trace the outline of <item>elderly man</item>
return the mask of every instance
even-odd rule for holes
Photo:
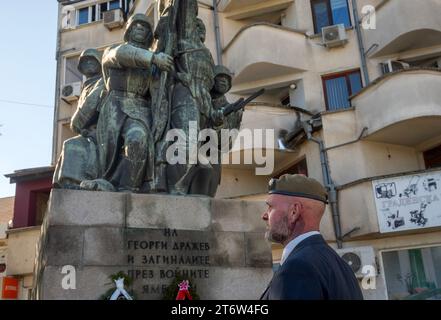
[[[268,225],[266,236],[268,240],[282,244],[284,248],[279,270],[274,274],[273,278],[262,296],[261,300],[362,300],[363,298],[357,279],[349,266],[325,241],[319,232],[320,222],[324,213],[327,200],[327,193],[324,187],[316,180],[300,175],[284,175],[279,179],[271,179],[270,184],[269,195],[267,200],[268,210],[262,214],[262,218]]]

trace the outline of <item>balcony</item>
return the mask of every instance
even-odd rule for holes
[[[224,12],[226,17],[230,19],[239,20],[262,16],[262,15],[271,14],[279,15],[280,17],[280,12],[284,10],[290,6],[295,0],[225,0],[220,3],[219,9]]]
[[[375,54],[371,57],[378,57],[396,54],[405,51],[412,50],[439,45],[441,45],[441,6],[439,0],[426,0],[422,1],[408,0],[390,0],[378,8],[376,14],[376,29],[365,31],[366,42],[366,49],[376,44],[377,48]]]
[[[124,30],[122,29],[117,29],[111,32],[106,27],[102,21],[95,22],[78,26],[74,29],[69,29],[62,31],[61,44],[62,50],[67,50],[80,51],[89,48],[101,48],[106,47],[110,44],[120,43],[122,41]]]
[[[384,236],[397,233],[406,234],[414,234],[426,232],[437,231],[441,229],[441,218],[439,214],[441,207],[438,196],[441,170],[426,170],[364,179],[339,187],[339,204],[343,234],[358,228],[350,235],[354,239]]]
[[[288,108],[260,102],[250,104],[244,113],[242,120],[239,136],[235,141],[230,153],[225,155],[223,162],[225,163],[230,159],[224,167],[232,169],[253,170],[259,166],[254,155],[255,153],[264,155],[269,152],[274,152],[274,156],[275,172],[280,167],[282,167],[291,161],[295,155],[292,151],[286,150],[280,150],[278,140],[281,130],[292,131],[296,122],[296,116],[294,112]],[[241,159],[240,163],[233,162],[234,159]],[[252,161],[244,161],[248,157]],[[267,136],[266,129],[270,130]],[[265,144],[267,140],[270,145]]]
[[[359,133],[365,126],[369,129],[365,140],[415,147],[424,142],[441,134],[441,70],[431,69],[410,69],[390,74],[380,78],[364,89],[358,95],[352,96],[352,103],[355,107],[358,129]]]
[[[311,55],[308,49],[307,39],[303,33],[287,28],[266,23],[257,23],[243,28],[238,33],[224,49],[224,56],[227,67],[233,72],[235,76],[233,81],[235,85],[278,77],[301,72],[308,70],[308,62]]]

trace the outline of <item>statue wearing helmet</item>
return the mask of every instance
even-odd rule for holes
[[[106,189],[106,180],[118,191],[141,192],[147,192],[152,179],[154,154],[152,134],[152,118],[150,86],[152,79],[152,69],[154,65],[162,70],[170,71],[173,67],[173,58],[163,53],[154,53],[148,49],[152,46],[153,36],[152,27],[146,16],[142,14],[136,14],[128,20],[124,36],[125,43],[109,47],[104,53],[102,60],[105,86],[108,93],[103,103],[97,126],[97,133],[98,151],[101,179],[89,181],[85,181],[81,186],[86,189],[97,190]]]
[[[95,49],[87,49],[80,54],[78,69],[86,78],[83,84],[76,111],[71,120],[71,130],[79,135],[64,142],[62,152],[56,166],[53,182],[55,187],[60,187],[74,189],[80,189],[81,182],[85,180],[94,179],[98,178],[96,135],[96,126],[98,118],[100,105],[105,94],[105,89],[104,82],[102,78],[101,57],[101,53]]]
[[[205,28],[202,21],[198,17],[198,4],[196,0],[180,0],[177,17],[176,65],[177,73],[176,82],[171,100],[171,129],[177,129],[184,134],[186,139],[182,138],[175,144],[177,148],[186,150],[190,153],[191,146],[202,145],[194,136],[189,134],[192,130],[190,125],[195,125],[197,131],[205,129],[212,119],[213,111],[210,93],[214,79],[214,62],[210,50],[204,45],[205,35]],[[202,165],[189,160],[186,164],[169,165],[167,171],[168,183],[171,193],[180,194],[189,194],[194,175]]]
[[[216,112],[223,113],[224,109],[231,105],[227,100],[226,95],[230,90],[232,86],[232,74],[230,70],[226,67],[222,65],[217,65],[215,68],[215,75],[214,84],[213,88],[211,92],[213,108]],[[221,126],[225,129],[239,129],[242,118],[243,113],[243,109],[241,109],[233,113],[232,113],[225,118]]]
[[[243,111],[241,108],[240,110],[232,113],[225,117],[220,125],[217,125],[211,122],[210,127],[216,128],[218,139],[218,160],[216,163],[212,163],[212,168],[206,169],[201,169],[195,177],[192,183],[191,192],[193,194],[203,194],[214,197],[221,181],[222,165],[222,153],[228,152],[231,148],[233,142],[231,137],[222,145],[221,129],[238,130],[242,121]],[[222,65],[217,65],[214,69],[215,76],[214,81],[214,85],[211,91],[212,103],[214,112],[222,115],[225,108],[229,107],[231,105],[227,100],[226,95],[232,87],[232,74],[228,68]]]

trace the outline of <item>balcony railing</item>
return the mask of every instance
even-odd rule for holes
[[[229,0],[221,1],[219,6],[220,10],[224,12],[227,18],[237,20],[246,19],[263,15],[276,13],[286,9],[295,1],[293,0]]]
[[[366,30],[365,33],[367,48],[378,47],[372,57],[377,57],[395,54],[400,52],[434,46],[441,45],[441,6],[439,0],[426,0],[422,1],[408,0],[390,0],[377,9],[376,18],[376,29],[372,30]]]
[[[243,115],[239,135],[236,139],[229,154],[224,154],[224,164],[229,158],[228,164],[224,167],[242,169],[253,169],[258,165],[255,161],[254,152],[262,152],[266,154],[270,152],[274,153],[274,161],[276,167],[282,166],[292,158],[293,154],[288,150],[281,150],[278,139],[282,130],[289,132],[293,130],[296,119],[295,112],[286,107],[278,106],[267,103],[259,102],[254,102],[248,106]],[[240,163],[236,163],[235,159],[241,159]],[[244,159],[252,159],[251,162]]]
[[[235,75],[234,84],[239,84],[261,80],[305,71],[309,69],[309,61],[311,54],[307,52],[309,47],[305,35],[301,32],[291,29],[266,23],[258,23],[243,28],[238,33],[224,49],[224,55],[226,64]]]
[[[369,130],[365,139],[373,141],[410,146],[415,146],[441,134],[441,70],[433,69],[410,69],[387,75],[379,79],[352,98],[352,103],[355,107],[359,133],[366,126]]]

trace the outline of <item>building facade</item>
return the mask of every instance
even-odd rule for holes
[[[441,196],[440,192],[441,174],[436,168],[441,166],[441,45],[441,0],[226,0],[214,1],[199,1],[199,15],[208,28],[206,43],[217,63],[227,66],[234,74],[233,87],[229,95],[230,102],[264,88],[267,92],[245,108],[241,129],[272,129],[270,136],[254,136],[254,144],[244,144],[238,138],[229,156],[274,154],[274,169],[262,176],[255,173],[261,164],[255,157],[249,163],[223,164],[222,180],[216,197],[262,201],[265,197],[269,178],[286,173],[306,174],[322,182],[330,189],[330,203],[322,223],[322,235],[352,266],[367,299],[421,299],[439,296],[441,285]],[[60,154],[63,142],[74,135],[69,128],[70,118],[75,110],[82,78],[76,68],[79,55],[86,48],[104,48],[122,41],[125,20],[134,13],[145,13],[155,26],[167,1],[137,0],[102,0],[59,1],[56,101],[53,142],[53,165]],[[283,249],[274,245],[273,255],[276,267]]]
[[[14,201],[14,197],[7,197],[5,198],[0,198],[0,300],[8,299],[13,298],[18,295],[18,285],[11,285],[17,280],[7,276],[7,259],[8,239],[7,232],[10,226],[13,215]]]
[[[8,211],[9,216],[7,228],[4,230],[7,246],[5,249],[6,263],[6,269],[3,275],[8,278],[10,288],[16,287],[15,293],[11,292],[7,293],[9,299],[18,299],[25,300],[29,299],[31,291],[34,285],[33,280],[33,274],[36,250],[36,244],[40,235],[40,229],[47,206],[52,185],[53,167],[44,167],[22,170],[18,170],[11,174],[5,175],[10,181],[16,185],[15,197],[9,199]]]

